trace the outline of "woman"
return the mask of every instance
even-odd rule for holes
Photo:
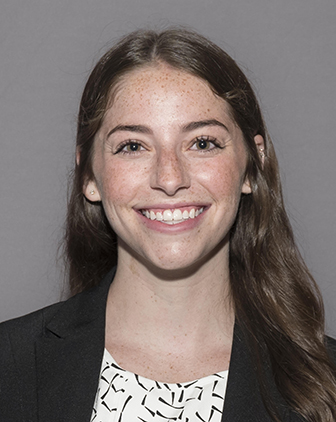
[[[295,246],[292,231],[284,209],[276,157],[251,86],[233,60],[217,46],[197,34],[182,30],[168,30],[161,33],[138,31],[124,38],[100,59],[86,85],[79,110],[76,165],[67,221],[66,248],[71,290],[75,294],[70,300],[1,325],[1,412],[5,420],[74,421],[168,421],[334,421],[336,416],[335,342],[324,335],[323,308],[318,290]]]

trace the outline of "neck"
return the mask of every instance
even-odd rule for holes
[[[177,343],[181,347],[197,347],[200,343],[204,344],[208,339],[222,344],[231,342],[234,319],[234,313],[230,298],[228,254],[228,248],[225,244],[219,250],[192,269],[179,271],[165,271],[149,267],[123,250],[120,250],[117,272],[109,293],[107,308],[107,336],[117,338],[122,341],[131,338],[134,342],[154,344],[159,348],[175,347]]]

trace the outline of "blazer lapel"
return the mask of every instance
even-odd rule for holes
[[[229,422],[233,421],[237,422],[242,421],[246,422],[259,421],[267,422],[271,420],[262,402],[260,394],[255,371],[252,363],[252,359],[242,332],[237,323],[235,324],[234,334],[229,371],[227,388],[225,398],[222,422]]]
[[[106,276],[99,286],[90,291],[81,293],[65,302],[47,325],[44,336],[36,343],[36,355],[38,398],[38,409],[39,421],[58,422],[64,421],[71,422],[78,421],[82,422],[90,420],[94,400],[98,385],[101,363],[105,341],[105,317],[106,303],[109,287],[114,275],[114,270]]]

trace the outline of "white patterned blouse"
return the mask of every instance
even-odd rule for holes
[[[183,422],[220,422],[222,413],[227,382],[228,371],[221,372],[190,382],[173,384],[154,381],[127,371],[120,367],[105,348],[102,364],[100,379],[92,414],[91,422],[168,422],[172,421]]]

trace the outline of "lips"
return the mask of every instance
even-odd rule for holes
[[[198,217],[204,210],[205,206],[188,206],[190,207],[171,208],[163,209],[151,208],[141,209],[140,212],[148,219],[153,221],[155,220],[162,223],[171,225],[178,224],[182,223],[190,219],[194,219]]]

